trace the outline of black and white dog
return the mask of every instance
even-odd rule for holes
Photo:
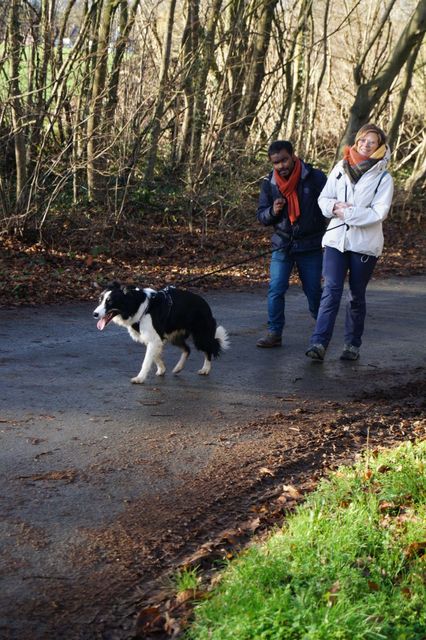
[[[166,370],[162,357],[163,346],[167,341],[182,349],[182,354],[172,373],[177,373],[182,370],[190,353],[190,349],[186,342],[187,337],[192,336],[195,347],[204,353],[205,357],[203,367],[197,372],[201,375],[209,375],[212,357],[218,357],[222,351],[230,347],[227,331],[221,326],[217,326],[208,303],[199,295],[170,286],[158,291],[148,288],[141,288],[133,286],[124,286],[114,282],[101,293],[98,305],[93,313],[99,330],[103,330],[110,321],[126,328],[133,339],[146,345],[146,352],[141,369],[137,376],[131,379],[132,383],[143,384],[154,362],[157,368],[156,375],[163,376]]]

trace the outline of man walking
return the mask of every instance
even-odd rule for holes
[[[267,153],[274,169],[262,181],[257,212],[257,218],[262,225],[275,227],[272,237],[272,246],[273,250],[270,267],[270,281],[268,295],[268,334],[258,340],[257,346],[262,348],[279,347],[282,342],[282,333],[285,323],[285,294],[288,288],[291,273],[295,264],[308,302],[309,310],[313,318],[317,317],[321,295],[322,250],[321,242],[327,222],[320,209],[317,200],[326,182],[326,175],[321,171],[304,162],[294,154],[292,142],[277,140],[269,146]]]

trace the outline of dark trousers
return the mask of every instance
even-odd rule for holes
[[[308,303],[310,314],[316,319],[321,296],[322,248],[314,251],[289,254],[282,250],[273,251],[270,267],[270,281],[268,293],[268,328],[271,333],[281,335],[285,322],[285,294],[289,286],[289,280],[294,267],[297,266],[298,272]]]
[[[326,246],[323,259],[323,268],[324,286],[314,333],[311,338],[311,344],[321,344],[326,348],[331,339],[343,291],[345,278],[349,271],[349,298],[346,309],[345,324],[345,343],[357,347],[361,345],[366,313],[366,289],[377,261],[376,257],[348,251],[342,252]]]

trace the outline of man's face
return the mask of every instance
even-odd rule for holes
[[[270,155],[270,159],[272,163],[274,168],[278,173],[281,177],[287,180],[291,174],[293,170],[295,163],[294,156],[290,154],[284,149],[276,153]]]

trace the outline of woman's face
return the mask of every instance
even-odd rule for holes
[[[370,157],[379,147],[379,138],[377,134],[373,132],[368,132],[358,139],[357,144],[357,151],[362,155],[366,157]]]

